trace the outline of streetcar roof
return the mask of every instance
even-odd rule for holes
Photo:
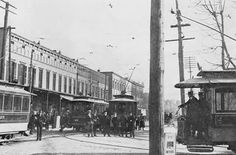
[[[229,84],[231,85],[236,84],[236,79],[234,78],[192,78],[194,79],[189,79],[178,83],[174,86],[177,88],[201,88],[207,85],[210,86],[210,85],[223,84]]]
[[[136,100],[125,98],[116,98],[109,101],[110,102],[138,102]]]
[[[35,95],[36,97],[36,95],[27,91],[26,91],[22,88],[10,86],[2,85],[0,85],[0,92],[9,93],[19,94],[24,95]]]

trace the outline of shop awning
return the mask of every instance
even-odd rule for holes
[[[37,95],[24,90],[23,88],[20,88],[12,86],[0,85],[0,92],[10,92],[19,94],[24,95],[32,95],[37,96]]]
[[[74,99],[73,97],[64,95],[60,95],[61,98],[66,100],[71,101]]]

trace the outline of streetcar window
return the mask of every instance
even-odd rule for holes
[[[13,95],[7,94],[5,95],[4,106],[4,111],[9,111],[7,112],[12,111],[13,97]]]
[[[22,99],[21,101],[21,96],[15,96],[14,99],[13,111],[16,112],[20,112],[21,110],[21,105]]]
[[[0,94],[0,111],[4,110],[3,109],[3,94]]]
[[[216,93],[216,110],[219,111],[236,111],[236,90],[232,90],[228,89],[230,90],[218,90]]]
[[[22,111],[25,112],[29,111],[29,97],[23,97],[23,100]]]

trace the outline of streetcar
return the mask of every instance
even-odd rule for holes
[[[104,101],[104,100],[99,99],[88,96],[80,96],[68,102],[66,102],[66,104],[64,107],[64,112],[69,111],[69,118],[68,123],[69,127],[73,127],[74,128],[78,131],[83,131],[86,129],[87,125],[87,121],[88,110],[91,110],[93,114],[95,113],[98,115],[96,116],[101,116],[104,111],[106,111],[109,105],[109,103]]]
[[[181,115],[178,119],[178,127],[177,140],[181,143],[186,144],[189,151],[200,149],[206,149],[206,151],[213,151],[213,145],[229,145],[228,149],[230,149],[235,152],[236,150],[236,71],[230,70],[226,71],[200,71],[197,75],[198,77],[177,83],[175,86],[177,88],[198,89],[203,95],[204,106],[205,110],[201,112],[201,116],[206,118],[204,118],[206,122],[205,122],[203,127],[205,127],[204,136],[201,138],[194,136],[188,136],[185,129],[186,125],[186,115]]]
[[[123,93],[119,95],[114,95],[114,99],[110,100],[109,103],[109,112],[110,114],[114,114],[116,112],[118,116],[123,115],[128,116],[130,112],[131,113],[135,116],[136,116],[138,111],[137,106],[137,102],[132,95],[128,95],[124,93]]]
[[[26,91],[22,88],[19,88],[15,86],[0,85],[0,137],[1,141],[5,139],[9,139],[12,138],[14,134],[19,134],[17,133],[25,134],[25,131],[27,131],[28,124],[29,120],[30,108],[30,104],[31,96],[32,94]]]

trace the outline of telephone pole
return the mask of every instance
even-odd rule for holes
[[[150,72],[149,105],[149,154],[152,155],[163,155],[164,153],[164,142],[163,133],[164,129],[163,119],[164,85],[163,81],[164,73],[164,58],[163,49],[164,45],[163,36],[163,10],[162,12],[163,6],[163,0],[151,0],[151,17],[150,30],[151,34],[150,39]]]
[[[5,60],[6,46],[7,34],[8,18],[8,12],[10,12],[14,14],[15,14],[15,13],[9,10],[9,7],[15,8],[16,10],[16,7],[15,7],[8,2],[4,1],[5,0],[0,0],[1,2],[5,3],[5,8],[1,6],[0,7],[1,8],[5,10],[4,20],[4,24],[2,38],[1,48],[0,55],[0,79],[3,80],[4,80],[4,76]]]

